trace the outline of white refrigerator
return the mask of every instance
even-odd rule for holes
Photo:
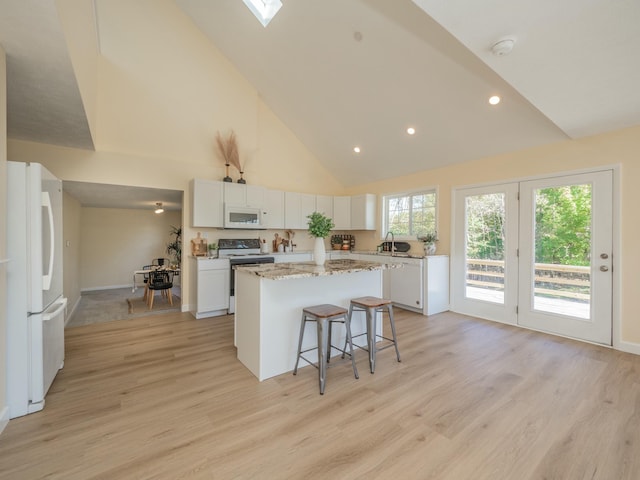
[[[62,183],[41,165],[36,163],[7,162],[7,255],[9,259],[7,266],[7,382],[6,389],[10,419],[42,410],[45,396],[64,360],[64,327],[67,299],[63,297],[62,253]]]

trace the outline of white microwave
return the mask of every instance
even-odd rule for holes
[[[225,204],[224,207],[224,228],[229,229],[266,229],[264,222],[263,213],[261,209],[256,207],[237,206]]]

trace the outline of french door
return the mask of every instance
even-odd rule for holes
[[[531,181],[455,191],[455,201],[453,273],[455,277],[452,302],[455,310],[463,313],[607,345],[611,345],[612,304],[612,171],[605,171],[578,175],[562,176]]]

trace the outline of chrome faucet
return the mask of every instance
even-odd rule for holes
[[[386,242],[389,235],[391,235],[391,256],[394,256],[395,248],[395,241],[394,234],[392,231],[388,231],[384,239],[384,242]]]

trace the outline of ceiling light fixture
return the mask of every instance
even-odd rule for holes
[[[360,153],[361,151],[360,147],[356,146],[353,149],[354,152],[356,153]]]
[[[499,96],[495,95],[489,98],[489,103],[492,105],[496,105],[500,103],[501,99]]]
[[[163,213],[164,211],[162,204],[162,202],[156,202],[156,206],[155,213],[158,214]]]
[[[282,2],[279,0],[243,0],[245,4],[264,27],[266,27],[282,6]]]
[[[416,131],[415,128],[411,127],[407,128],[407,133],[410,135],[414,135]]]

